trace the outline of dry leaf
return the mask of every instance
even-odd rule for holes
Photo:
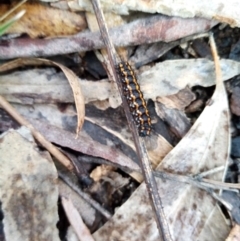
[[[6,33],[13,34],[22,34],[27,33],[31,38],[44,37],[53,37],[62,36],[73,35],[77,33],[86,28],[86,22],[83,16],[72,12],[56,9],[39,4],[31,4],[25,3],[24,5],[18,8],[18,10],[26,9],[26,14],[22,17],[20,21],[13,25]],[[0,15],[2,15],[10,9],[11,9],[11,6],[7,5],[0,4]],[[12,15],[8,16],[11,17]]]
[[[176,109],[168,108],[164,107],[166,106],[160,103],[156,103],[155,108],[156,108],[156,112],[161,119],[167,124],[172,133],[174,133],[176,137],[177,137],[180,139],[188,132],[191,126],[191,123],[189,118],[187,118],[186,114],[183,112]]]
[[[88,155],[100,157],[104,159],[108,160],[124,168],[130,168],[128,169],[139,171],[140,167],[127,156],[120,151],[110,146],[104,145],[94,140],[89,136],[84,133],[80,133],[80,137],[77,139],[74,138],[74,134],[50,125],[31,119],[33,124],[49,141],[57,144],[64,147],[67,147],[80,152]]]
[[[3,222],[4,228],[4,232],[6,240],[22,240],[26,241],[39,240],[59,240],[58,231],[56,227],[58,219],[57,202],[58,198],[57,181],[57,173],[52,161],[45,157],[44,155],[37,152],[35,144],[31,143],[21,136],[15,131],[10,131],[1,136],[0,151],[0,169],[1,173],[0,182],[0,197],[4,217]]]
[[[79,240],[76,233],[75,232],[72,226],[69,226],[67,230],[66,239],[68,241],[79,241]]]
[[[186,60],[171,60],[159,63],[142,73],[138,73],[138,79],[145,98],[156,100],[156,98],[175,94],[187,86],[192,87],[197,85],[207,87],[214,85],[214,67],[212,61],[205,59],[190,59]],[[0,94],[4,96],[8,100],[17,103],[24,103],[28,104],[37,103],[58,103],[73,103],[73,98],[70,93],[70,88],[61,74],[59,74],[52,70],[46,70],[46,75],[43,70],[29,70],[27,71],[17,71],[11,74],[5,75],[1,75],[0,84]],[[114,108],[118,107],[121,102],[117,88],[105,79],[97,82],[95,81],[87,81],[81,79],[80,84],[84,98],[85,103],[107,100],[109,100],[110,106]],[[227,80],[239,74],[240,72],[240,62],[225,59],[221,59],[221,67],[223,75],[223,80]],[[30,80],[34,77],[35,81]],[[1,66],[0,71],[3,71]],[[109,107],[108,104],[105,108]]]
[[[162,41],[169,42],[193,34],[205,32],[216,25],[216,21],[212,21],[200,18],[196,19],[185,19],[173,17],[169,17],[160,15],[153,15],[134,21],[116,28],[110,29],[109,32],[113,43],[116,47],[137,45]],[[65,38],[43,39],[38,39],[34,40],[27,38],[12,39],[9,43],[0,45],[0,59],[8,59],[20,57],[27,57],[48,56],[64,54],[76,52],[82,52],[104,48],[105,47],[100,32],[93,32],[85,31],[73,36]]]
[[[122,175],[115,171],[117,169],[108,165],[101,165],[99,166],[98,166],[91,172],[90,177],[96,182],[100,182],[98,181],[103,180],[110,183],[110,185],[114,187],[114,191],[128,184],[129,183],[129,179],[128,178],[124,178]]]
[[[171,60],[162,62],[157,64],[148,70],[139,75],[139,82],[144,93],[145,98],[149,98],[153,99],[157,96],[163,96],[175,94],[179,91],[183,89],[187,86],[192,87],[197,85],[205,87],[211,86],[215,84],[215,77],[214,64],[212,61],[205,59],[190,59],[186,60]],[[220,61],[223,80],[227,80],[231,78],[240,73],[240,66],[239,62],[234,61],[226,59],[221,59]]]

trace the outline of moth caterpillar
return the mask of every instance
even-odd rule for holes
[[[131,113],[134,121],[138,129],[139,133],[140,136],[144,137],[150,135],[151,129],[152,129],[151,124],[151,118],[150,118],[145,99],[144,100],[143,94],[137,81],[136,75],[135,75],[134,71],[131,66],[128,62],[120,62],[116,67],[117,72],[119,76],[123,86],[123,92],[128,104]]]

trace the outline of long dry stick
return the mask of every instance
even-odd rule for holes
[[[128,107],[126,99],[124,97],[121,81],[119,79],[118,75],[116,74],[115,67],[119,60],[114,47],[110,39],[108,31],[103,14],[101,9],[99,0],[92,0],[93,7],[95,12],[101,33],[104,42],[107,48],[109,59],[113,73],[113,77],[116,82],[118,86],[119,91],[121,94],[123,104],[128,123],[132,132],[133,138],[136,148],[137,154],[139,158],[141,165],[142,172],[143,174],[148,191],[150,199],[155,216],[156,221],[160,236],[163,241],[168,241],[172,240],[170,234],[167,221],[163,209],[162,202],[159,195],[157,185],[152,170],[147,153],[144,141],[142,138],[139,138],[137,129],[133,121],[132,116]]]
[[[25,126],[30,129],[31,132],[35,139],[44,147],[60,162],[68,169],[72,171],[74,168],[74,167],[68,158],[61,153],[54,145],[49,142],[23,117],[19,114],[15,108],[11,105],[1,96],[0,97],[0,106],[6,111],[21,125]]]

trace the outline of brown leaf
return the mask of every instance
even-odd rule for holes
[[[25,33],[29,35],[29,36],[33,38],[42,37],[51,37],[62,36],[73,35],[81,31],[86,28],[86,23],[84,18],[80,15],[72,12],[60,10],[45,6],[41,4],[34,3],[32,4],[26,3],[17,9],[19,11],[25,8],[26,13],[20,20],[9,29],[6,33],[16,34],[21,34]],[[0,15],[2,15],[10,9],[11,9],[11,6],[2,4],[0,6]],[[10,15],[10,17],[14,15]]]
[[[103,158],[123,167],[126,167],[130,169],[139,171],[139,166],[135,163],[128,157],[121,152],[111,147],[102,144],[81,133],[78,139],[74,139],[74,135],[70,132],[65,131],[53,126],[48,125],[40,122],[36,120],[31,120],[34,126],[51,142],[53,142],[61,146],[67,147],[72,149],[83,153],[88,155],[95,156]]]

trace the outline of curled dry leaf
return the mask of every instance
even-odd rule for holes
[[[105,165],[102,165],[98,166],[93,170],[92,171],[90,175],[90,176],[93,180],[97,182],[98,181],[104,176],[106,176],[111,172],[115,171],[115,168],[110,166]]]
[[[53,65],[59,67],[63,72],[67,78],[72,89],[73,94],[77,111],[78,122],[77,125],[76,132],[78,136],[78,134],[81,129],[84,122],[85,112],[84,97],[82,93],[78,78],[74,73],[74,72],[61,64],[60,64],[56,62],[45,59],[18,59],[11,62],[9,62],[0,66],[0,72],[3,71],[9,70],[25,65]]]
[[[80,241],[94,241],[94,240],[88,229],[84,223],[79,213],[72,203],[71,199],[65,197],[61,197],[62,203],[66,214],[70,223],[74,229]]]
[[[41,4],[32,3],[32,4],[25,3],[25,4],[18,8],[18,10],[26,10],[26,14],[22,17],[20,21],[13,25],[6,33],[13,34],[28,34],[31,38],[44,37],[55,37],[62,36],[73,35],[79,32],[87,27],[84,17],[78,14],[72,12],[60,10],[45,6]],[[0,7],[0,15],[2,15],[9,10],[12,6],[1,4]],[[14,16],[10,15],[9,17]]]
[[[195,174],[220,166],[225,165],[228,159],[230,138],[229,129],[229,113],[226,93],[221,79],[218,76],[216,89],[211,101],[194,125],[182,140],[164,159],[161,163],[158,168],[162,170],[184,174]],[[208,241],[217,240],[225,240],[229,230],[221,213],[212,197],[203,191],[193,187],[190,185],[167,180],[158,180],[158,186],[160,194],[163,199],[164,212],[167,217],[173,240],[183,241],[202,240]],[[134,193],[128,201],[118,209],[113,218],[94,234],[96,240],[147,240],[154,241],[159,239],[156,225],[154,221],[152,211],[148,201],[146,189],[143,183],[138,190]],[[209,178],[221,181],[223,176],[223,171]]]
[[[0,151],[0,169],[1,173],[0,184],[0,199],[2,204],[4,232],[6,240],[24,240],[28,241],[37,240],[50,240],[59,241],[58,231],[56,227],[58,219],[57,200],[58,200],[57,177],[57,173],[54,165],[49,156],[45,156],[37,152],[35,144],[29,142],[21,136],[15,131],[10,131],[1,136]]]

